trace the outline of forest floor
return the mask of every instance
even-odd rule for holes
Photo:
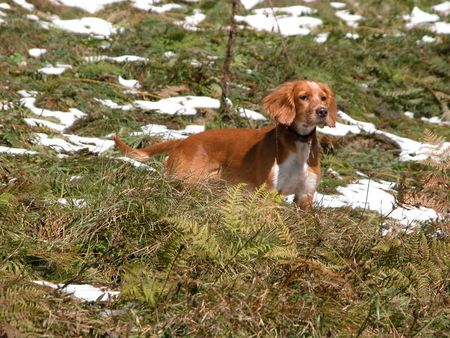
[[[237,114],[224,122],[219,112],[224,59],[232,6],[226,1],[133,1],[7,0],[0,5],[0,337],[37,336],[315,336],[447,336],[450,329],[449,158],[450,2],[401,0],[328,2],[324,1],[241,1],[237,16],[238,30],[231,68],[233,76],[230,97]],[[234,127],[260,127],[272,123],[260,106],[264,96],[284,81],[304,78],[328,83],[336,94],[339,111],[338,128],[318,130],[323,150],[321,179],[313,210],[301,211],[264,187],[249,195],[243,186],[228,186],[220,182],[188,187],[163,175],[162,157],[140,164],[126,159],[114,148],[110,134],[117,133],[135,147],[170,138],[182,138],[206,129]]]

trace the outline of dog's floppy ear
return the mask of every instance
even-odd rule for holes
[[[329,127],[335,127],[336,125],[337,113],[337,105],[335,97],[335,95],[328,85],[324,83],[320,83],[320,85],[325,92],[326,92],[329,97],[327,108],[328,108],[328,114],[326,120],[326,125]]]
[[[295,104],[295,100],[293,96],[293,92],[294,82],[289,82],[279,86],[275,89],[268,95],[264,98],[264,108],[267,113],[279,123],[285,125],[290,125],[294,120],[296,112]]]

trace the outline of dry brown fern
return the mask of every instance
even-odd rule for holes
[[[445,217],[450,213],[450,183],[449,179],[450,161],[450,147],[445,147],[445,138],[436,135],[431,131],[427,129],[424,132],[424,142],[432,145],[428,159],[421,162],[426,168],[416,181],[414,186],[408,185],[405,174],[401,177],[398,199],[402,203],[418,206],[423,206],[434,209]]]

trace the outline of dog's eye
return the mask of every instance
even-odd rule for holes
[[[326,101],[327,97],[323,96],[321,98],[322,101]]]
[[[308,100],[308,96],[304,95],[303,95],[299,97],[301,99],[299,100],[306,101]]]

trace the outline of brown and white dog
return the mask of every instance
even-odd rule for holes
[[[252,189],[264,184],[285,195],[295,194],[294,203],[303,208],[311,207],[320,175],[320,147],[316,135],[316,127],[335,127],[337,112],[335,97],[329,86],[324,83],[302,80],[285,83],[279,86],[264,99],[264,109],[279,123],[260,129],[230,129],[208,130],[181,140],[171,140],[139,149],[129,147],[116,134],[113,138],[118,148],[129,157],[139,160],[144,160],[155,154],[169,153],[165,163],[166,170],[170,175],[188,182],[197,182],[209,179],[223,179],[232,183],[246,183]]]

